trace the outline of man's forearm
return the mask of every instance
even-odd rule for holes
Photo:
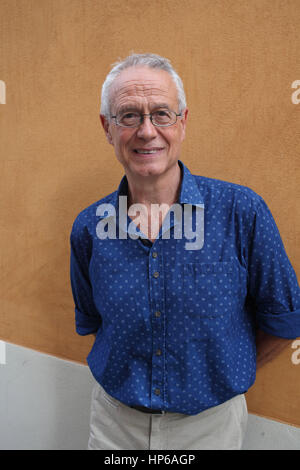
[[[284,350],[291,342],[291,340],[270,335],[261,330],[258,330],[256,336],[257,360],[257,367],[258,369],[278,356],[280,352]]]

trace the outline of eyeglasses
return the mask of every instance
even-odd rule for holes
[[[133,128],[138,127],[144,122],[144,117],[149,115],[152,125],[159,127],[166,127],[174,125],[177,121],[177,117],[182,117],[181,113],[177,114],[176,112],[168,110],[169,109],[164,109],[155,111],[149,114],[144,114],[137,112],[130,112],[120,113],[114,116],[110,117],[115,120],[116,125]]]

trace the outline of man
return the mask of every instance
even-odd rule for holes
[[[271,359],[288,344],[287,340],[300,336],[300,297],[296,275],[288,259],[272,215],[262,198],[247,187],[214,179],[192,175],[179,159],[188,115],[182,83],[167,59],[151,54],[133,54],[112,69],[103,86],[100,118],[105,134],[125,172],[118,190],[82,211],[74,222],[71,235],[71,277],[75,306],[77,331],[80,335],[95,334],[96,339],[87,361],[96,380],[92,400],[89,449],[241,449],[247,419],[247,412],[244,394],[255,381],[256,367]]]

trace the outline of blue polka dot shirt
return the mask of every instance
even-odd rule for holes
[[[79,212],[73,224],[71,234],[71,283],[75,306],[76,331],[80,335],[96,333],[96,339],[87,359],[88,364],[94,377],[110,395],[129,406],[140,406],[193,415],[247,391],[255,381],[256,367],[255,330],[259,328],[272,335],[287,338],[300,337],[300,298],[297,278],[286,253],[274,220],[263,198],[248,187],[215,179],[192,175],[184,164],[179,160],[182,176],[178,205],[202,211],[203,240],[197,249],[187,249],[188,238],[175,236],[177,219],[170,217],[168,238],[162,230],[153,243],[140,236],[129,236],[130,218],[120,220],[119,196],[127,194],[128,188],[125,175],[116,191]],[[99,222],[105,220],[106,212],[100,215],[99,207],[114,207],[118,237],[98,237]],[[124,221],[127,228],[127,236],[120,228]]]

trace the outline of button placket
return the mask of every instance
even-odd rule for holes
[[[150,250],[149,257],[149,266],[151,291],[151,305],[153,310],[152,317],[152,389],[151,406],[154,408],[162,408],[164,400],[163,392],[164,376],[164,338],[165,334],[164,329],[163,306],[164,293],[162,263],[162,256],[157,242],[155,249]]]

